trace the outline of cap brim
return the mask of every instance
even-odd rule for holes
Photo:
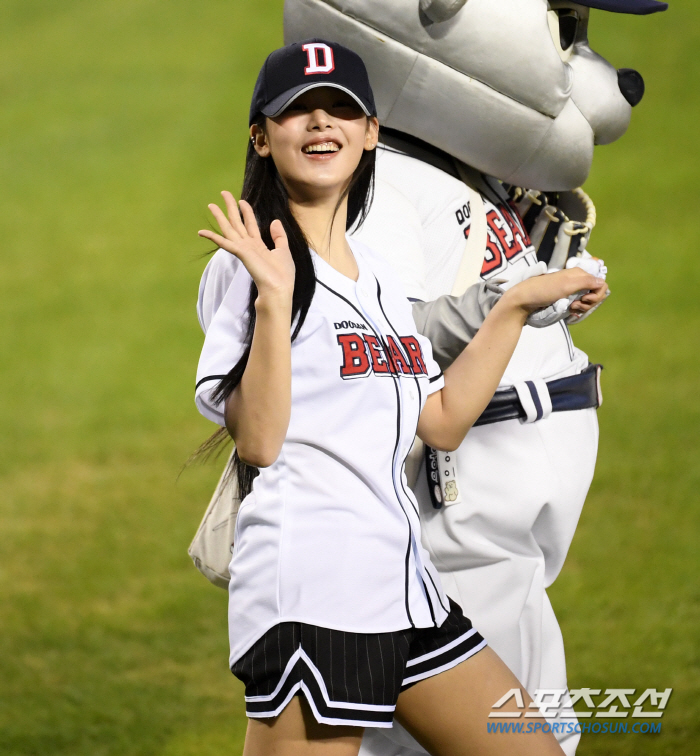
[[[645,15],[657,12],[668,10],[668,4],[664,2],[659,2],[656,0],[576,0],[582,5],[592,8],[613,12],[627,14]]]
[[[354,93],[349,89],[336,83],[322,81],[318,81],[313,83],[301,85],[290,89],[272,100],[268,105],[261,110],[262,114],[268,117],[275,117],[281,114],[293,101],[306,92],[315,88],[326,87],[335,88],[343,91],[352,97],[358,104],[366,115],[370,116],[374,115],[363,101]]]

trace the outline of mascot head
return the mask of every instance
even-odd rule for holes
[[[589,47],[587,33],[590,8],[626,13],[645,14],[666,9],[667,5],[653,0],[588,0],[576,3],[562,0],[299,0],[285,0],[285,38],[287,43],[315,37],[339,41],[359,53],[367,64],[375,95],[381,125],[419,138],[483,172],[513,184],[540,190],[567,190],[581,185],[589,175],[594,145],[613,142],[626,132],[633,108],[645,92],[643,78],[634,69],[616,69]]]

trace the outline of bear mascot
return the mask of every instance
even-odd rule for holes
[[[587,33],[591,9],[645,15],[668,7],[652,0],[399,0],[285,0],[285,43],[317,38],[338,41],[360,53],[367,65],[375,95],[382,133],[373,206],[357,237],[388,256],[414,305],[418,328],[431,338],[440,365],[447,366],[474,334],[501,291],[532,273],[578,265],[603,275],[606,267],[585,250],[595,221],[595,207],[580,187],[590,173],[594,145],[612,143],[626,133],[632,109],[642,98],[645,83],[638,71],[615,68],[590,48]],[[578,320],[565,300],[531,318],[492,402],[456,452],[449,455],[415,445],[406,471],[421,506],[425,543],[448,591],[539,704],[569,702],[562,635],[546,592],[562,568],[593,476],[598,440],[596,409],[601,401],[598,367],[574,346],[567,327]],[[397,725],[391,730],[367,730],[362,755],[391,756],[426,752]],[[573,754],[579,741],[571,709],[555,730],[566,754]]]

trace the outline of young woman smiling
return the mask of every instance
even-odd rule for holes
[[[472,754],[561,754],[555,738],[541,729],[544,719],[529,719],[534,734],[488,734],[486,724],[492,705],[519,683],[443,590],[421,542],[417,505],[404,476],[404,462],[416,434],[435,449],[454,450],[492,397],[529,313],[581,290],[596,290],[606,284],[578,269],[532,278],[505,292],[470,345],[443,375],[433,359],[429,342],[416,332],[409,305],[394,275],[380,255],[346,236],[347,229],[362,221],[370,202],[378,126],[372,93],[362,59],[345,47],[319,39],[279,49],[269,56],[258,78],[250,114],[250,141],[241,203],[223,191],[226,212],[209,205],[222,233],[198,232],[221,247],[210,265],[228,266],[228,279],[219,306],[205,317],[208,327],[198,370],[196,400],[201,413],[228,429],[236,444],[236,471],[243,496],[230,568],[229,622],[232,672],[245,683],[248,720],[245,756],[356,756],[365,726],[390,727],[395,716],[433,756]]]

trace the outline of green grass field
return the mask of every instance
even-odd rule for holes
[[[248,104],[256,72],[268,51],[281,43],[282,0],[61,0],[5,0],[0,7],[0,179],[1,183],[0,372],[0,509],[3,533],[0,564],[0,753],[9,756],[216,756],[240,753],[245,725],[241,688],[227,669],[226,596],[197,574],[185,552],[218,474],[217,466],[189,469],[177,480],[182,463],[211,429],[192,404],[194,372],[202,337],[193,310],[205,244],[195,237],[220,189],[240,187]],[[591,247],[608,262],[613,295],[601,312],[573,331],[577,343],[605,366],[599,467],[567,565],[551,592],[567,644],[572,688],[675,688],[659,736],[584,735],[580,755],[690,754],[700,737],[698,540],[700,471],[697,333],[699,328],[696,196],[700,8],[675,0],[669,13],[642,19],[593,12],[591,44],[617,66],[639,68],[649,87],[626,138],[600,150],[587,189],[597,203],[599,222]]]

